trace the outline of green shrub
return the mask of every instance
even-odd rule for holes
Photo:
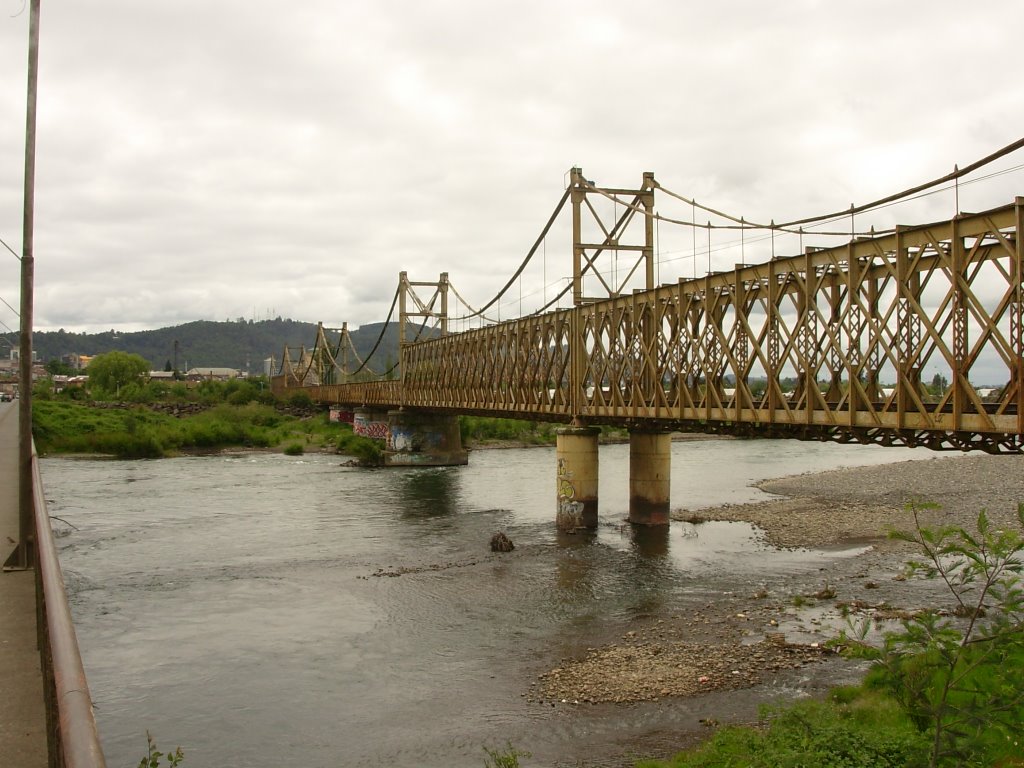
[[[485,759],[485,768],[520,768],[519,757],[529,758],[532,756],[529,752],[525,752],[517,749],[508,741],[505,749],[491,749],[487,747],[482,747],[487,755]]]
[[[924,766],[927,741],[893,700],[876,693],[861,691],[855,696],[848,695],[824,701],[806,701],[786,707],[764,707],[762,711],[760,728],[730,727],[718,731],[711,740],[696,750],[678,755],[670,761],[641,761],[637,768],[806,768],[918,768]]]
[[[285,455],[294,456],[299,456],[304,454],[304,449],[303,445],[296,443],[292,443],[285,447],[283,451]]]
[[[309,395],[305,392],[300,391],[291,395],[287,401],[290,406],[298,408],[308,408],[313,406],[313,401]]]
[[[337,441],[337,452],[355,457],[362,466],[379,466],[383,464],[384,456],[384,447],[382,441],[355,435],[350,432],[339,434]]]
[[[167,764],[168,768],[175,768],[180,765],[184,757],[184,753],[180,746],[175,749],[174,752],[163,753],[157,750],[155,742],[148,730],[146,734],[147,742],[147,752],[140,762],[138,768],[161,768],[162,765],[161,758],[167,757]]]
[[[890,692],[929,740],[928,766],[1006,764],[1024,754],[1021,725],[1024,721],[1024,590],[1020,579],[1024,566],[1024,504],[1016,509],[1021,531],[993,529],[984,510],[978,515],[975,533],[954,525],[931,530],[919,524],[919,510],[929,505],[911,505],[916,530],[893,536],[917,544],[924,557],[909,564],[910,572],[943,582],[955,600],[953,615],[935,610],[922,611],[903,621],[900,631],[886,633],[883,648],[875,649],[855,640],[850,643],[859,654],[876,660],[865,684]]]

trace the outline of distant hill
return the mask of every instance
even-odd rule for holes
[[[256,321],[200,321],[148,331],[132,332],[73,333],[62,330],[54,332],[34,332],[33,347],[39,360],[46,362],[69,354],[94,355],[115,350],[138,354],[149,361],[153,370],[163,370],[167,363],[175,365],[175,342],[177,342],[177,366],[179,370],[197,367],[230,367],[257,374],[263,373],[263,361],[272,356],[279,365],[284,346],[312,348],[316,341],[317,324],[287,319]],[[399,323],[389,323],[379,348],[370,364],[378,372],[390,367],[398,358]],[[350,332],[357,353],[366,360],[383,327],[384,323],[370,323]],[[17,333],[1,335],[15,348],[18,343]],[[406,335],[410,340],[415,337],[416,328],[410,325]],[[333,340],[337,340],[337,333],[328,335]]]

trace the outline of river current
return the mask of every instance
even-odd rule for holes
[[[184,747],[186,768],[241,766],[483,766],[485,747],[515,746],[533,752],[532,765],[573,765],[581,743],[628,742],[631,730],[649,726],[630,717],[593,719],[585,709],[545,708],[524,697],[537,674],[614,637],[634,619],[683,611],[731,586],[740,570],[775,580],[819,566],[828,553],[777,551],[765,545],[752,527],[739,523],[673,524],[667,534],[649,535],[624,524],[628,501],[628,445],[611,445],[600,448],[600,529],[593,535],[562,536],[555,531],[555,457],[553,448],[476,450],[465,468],[365,470],[347,467],[338,456],[255,453],[142,461],[43,459],[43,476],[81,648],[109,766],[135,766],[144,754],[148,729],[161,749]],[[672,508],[690,509],[768,499],[751,482],[802,472],[928,457],[918,451],[786,441],[700,440],[672,444]],[[501,529],[517,546],[504,556],[489,552],[490,536]]]

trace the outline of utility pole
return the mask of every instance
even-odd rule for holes
[[[35,538],[34,515],[34,488],[32,466],[32,357],[34,258],[34,206],[36,119],[40,0],[30,0],[30,37],[29,41],[23,215],[23,238],[21,264],[20,344],[19,357],[19,544],[5,565],[23,569],[33,567]]]

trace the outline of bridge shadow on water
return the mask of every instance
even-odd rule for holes
[[[670,558],[671,530],[669,526],[648,527],[625,524],[621,526],[606,526],[596,531],[570,533],[556,532],[555,542],[559,552],[556,560],[555,583],[563,600],[576,603],[584,598],[598,600],[606,604],[601,609],[595,604],[576,620],[583,621],[597,618],[614,603],[613,612],[635,617],[656,613],[664,605],[667,598],[678,586],[679,576]],[[625,547],[620,547],[608,538],[610,530],[616,530],[625,541]]]
[[[449,467],[439,468],[394,469],[386,471],[401,472],[402,476],[397,484],[400,515],[402,520],[421,521],[451,517],[457,513],[459,493],[457,477],[457,468]]]

